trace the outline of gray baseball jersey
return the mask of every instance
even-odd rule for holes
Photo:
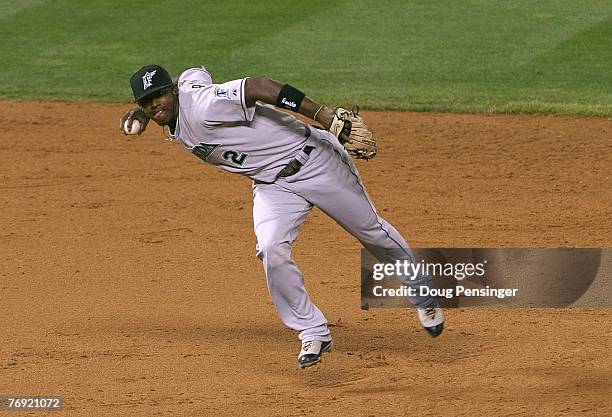
[[[193,68],[183,72],[178,81],[180,110],[174,135],[197,156],[223,170],[244,175],[252,179],[264,182],[272,182],[283,168],[294,158],[296,153],[305,145],[311,128],[290,114],[278,110],[272,106],[258,103],[252,107],[247,107],[245,103],[245,79],[239,79],[220,84],[214,84],[209,73],[204,68]]]

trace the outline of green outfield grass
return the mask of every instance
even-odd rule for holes
[[[1,57],[0,98],[18,99],[130,101],[128,77],[143,64],[160,63],[173,72],[194,64],[205,64],[219,82],[249,75],[265,74],[297,86],[321,102],[348,105],[358,103],[364,108],[472,112],[543,112],[597,115],[612,115],[612,0],[534,0],[342,1],[183,1],[171,2],[141,1],[21,0],[17,2],[1,1],[0,12]]]

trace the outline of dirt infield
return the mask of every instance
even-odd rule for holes
[[[336,345],[317,367],[300,371],[295,362],[299,347],[294,334],[282,326],[268,297],[262,266],[255,256],[250,182],[201,163],[176,143],[167,142],[156,125],[140,138],[126,138],[118,132],[118,120],[126,105],[2,102],[1,120],[5,131],[0,145],[2,202],[0,305],[0,395],[62,395],[66,410],[53,416],[377,416],[595,416],[612,415],[611,309],[449,309],[447,331],[439,339],[429,339],[419,327],[415,312],[398,309],[361,311],[359,307],[359,244],[319,211],[312,212],[295,247],[296,257],[306,276],[307,287],[332,324]],[[365,112],[365,117],[382,139],[378,158],[358,165],[377,208],[416,247],[612,247],[612,124],[611,120],[544,116],[469,115]]]

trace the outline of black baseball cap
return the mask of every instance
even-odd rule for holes
[[[130,82],[135,102],[139,101],[151,94],[165,88],[170,87],[173,83],[171,76],[164,68],[158,65],[147,65],[138,70],[130,79]]]

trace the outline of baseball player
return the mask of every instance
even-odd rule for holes
[[[380,258],[390,262],[413,258],[411,249],[397,230],[378,215],[367,193],[351,156],[368,159],[376,155],[375,141],[358,113],[319,105],[295,87],[264,77],[250,77],[216,84],[204,66],[184,70],[174,81],[165,69],[157,65],[143,66],[132,76],[130,82],[135,101],[140,106],[125,113],[120,120],[121,132],[133,134],[132,126],[137,119],[143,132],[150,120],[168,129],[169,135],[179,141],[197,157],[223,170],[244,175],[253,181],[253,213],[257,255],[262,260],[270,295],[284,325],[299,332],[301,347],[298,357],[298,365],[303,368],[319,363],[322,353],[332,349],[332,337],[325,316],[311,300],[304,286],[304,276],[292,258],[292,245],[312,208],[317,206]],[[417,309],[421,324],[430,335],[437,336],[443,331],[444,315],[434,297],[417,295],[408,298]],[[431,277],[417,276],[402,282],[408,286],[431,286]],[[319,123],[325,130],[311,126],[279,108],[299,113]]]

